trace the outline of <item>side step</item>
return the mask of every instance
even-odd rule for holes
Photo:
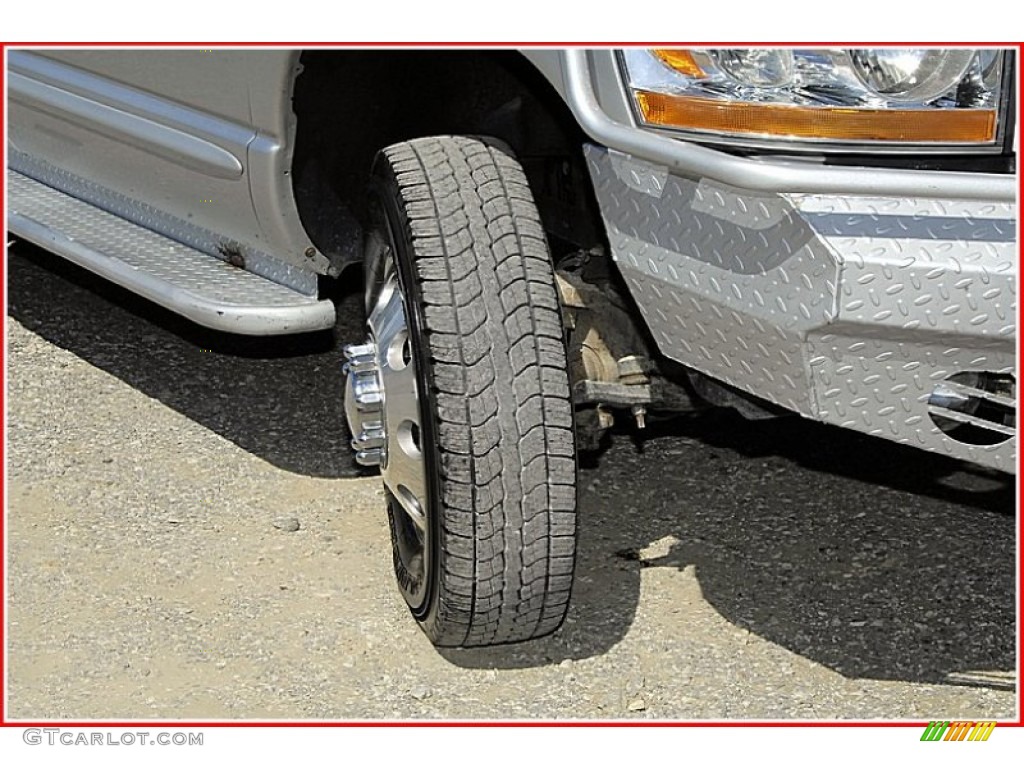
[[[218,330],[247,335],[276,335],[313,331],[332,327],[335,319],[334,304],[295,291],[175,241],[8,169],[8,228],[11,233],[55,253],[201,325]]]

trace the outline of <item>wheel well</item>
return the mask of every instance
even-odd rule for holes
[[[301,54],[302,69],[294,88],[294,109],[297,121],[292,177],[301,220],[314,243],[331,259],[333,275],[360,260],[366,183],[374,156],[380,149],[400,141],[430,135],[476,135],[496,138],[510,146],[525,169],[554,252],[591,248],[601,243],[602,232],[582,153],[583,133],[555,89],[523,55],[511,50],[352,51],[313,50]]]

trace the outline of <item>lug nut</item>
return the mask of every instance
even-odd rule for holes
[[[642,430],[645,429],[645,424],[646,408],[642,405],[634,405],[631,410],[636,422],[637,427]]]

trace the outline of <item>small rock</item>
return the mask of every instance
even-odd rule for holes
[[[640,697],[636,697],[629,702],[627,707],[628,711],[635,712],[641,712],[646,710],[647,706],[645,701]]]
[[[415,700],[423,700],[429,698],[432,692],[429,688],[423,685],[417,685],[411,689],[410,694]]]
[[[273,520],[273,526],[278,529],[287,532],[293,532],[298,531],[300,527],[300,523],[298,519],[293,517],[284,517]]]

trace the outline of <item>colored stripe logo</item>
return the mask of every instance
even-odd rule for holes
[[[995,721],[974,722],[970,721],[931,721],[926,727],[921,737],[920,741],[987,741],[997,724]]]

